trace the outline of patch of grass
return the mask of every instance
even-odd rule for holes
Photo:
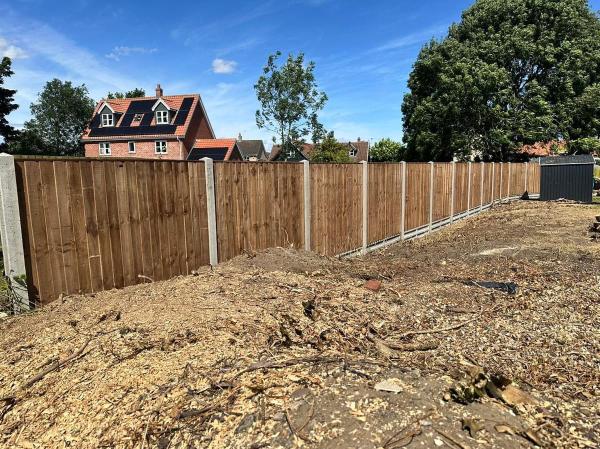
[[[596,196],[593,196],[593,203],[600,204],[600,197]]]

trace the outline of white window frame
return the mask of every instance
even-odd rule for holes
[[[128,144],[128,153],[131,154],[135,154],[136,152],[136,145],[135,141],[129,141]],[[132,149],[133,146],[133,151]]]
[[[99,145],[99,155],[102,156],[109,156],[111,155],[111,151],[110,142],[100,142]]]
[[[165,141],[155,141],[155,154],[160,154],[158,155],[167,154],[167,142]]]
[[[155,112],[156,116],[156,124],[169,124],[169,111],[159,110]]]
[[[358,153],[357,149],[352,146],[349,151],[349,153],[348,151],[349,157],[356,157]]]
[[[101,119],[102,127],[110,127],[114,126],[114,115],[111,113],[106,114],[106,113],[101,115]]]

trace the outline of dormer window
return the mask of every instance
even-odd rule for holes
[[[101,115],[101,119],[102,127],[109,127],[114,126],[114,115],[110,113],[106,113]]]
[[[159,110],[157,111],[156,112],[156,124],[168,124],[169,122],[169,112],[164,110]]]
[[[352,145],[350,145],[350,149],[348,155],[349,153],[349,157],[356,157],[357,155],[357,149]]]

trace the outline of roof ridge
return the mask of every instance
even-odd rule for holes
[[[130,101],[149,100],[162,98],[185,97],[191,97],[196,96],[200,97],[200,93],[192,93],[190,94],[163,95],[162,97],[151,96],[139,97],[113,98],[114,99],[103,98],[99,101],[109,102],[114,101]]]

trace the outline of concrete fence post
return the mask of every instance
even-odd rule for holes
[[[492,167],[491,186],[491,199],[490,203],[492,206],[495,202],[495,164],[496,163],[492,162]]]
[[[485,166],[484,162],[481,162],[480,168],[481,174],[481,180],[480,199],[480,203],[479,210],[480,212],[483,210],[483,206],[484,186]]]
[[[469,215],[471,207],[471,192],[472,180],[471,182],[472,174],[472,163],[468,161],[468,182],[467,197],[468,195],[467,202],[467,216]]]
[[[406,205],[406,197],[407,175],[406,162],[402,160],[401,165],[402,178],[401,201],[401,212],[400,233],[401,239],[404,240],[405,236],[405,227]]]
[[[430,161],[430,184],[429,207],[429,225],[428,229],[430,233],[432,231],[433,221],[434,194],[434,170],[435,172],[434,162]]]
[[[206,193],[208,228],[209,252],[209,261],[211,266],[216,266],[218,263],[218,248],[216,214],[215,187],[213,159],[208,158],[202,158],[205,168]]]
[[[502,195],[503,177],[503,167],[504,163],[502,162],[500,162],[500,177],[499,194],[499,198],[498,202],[502,203]]]
[[[455,195],[456,173],[456,162],[452,160],[451,165],[452,169],[451,174],[451,193],[450,202],[451,200],[450,209],[450,223],[454,222],[455,200]]]
[[[368,161],[362,161],[362,224],[362,253],[363,255],[367,253],[368,241]]]
[[[303,184],[304,204],[303,202],[304,210],[304,244],[306,252],[311,250],[311,193],[310,189],[311,185],[310,178],[310,165],[308,160],[303,160]]]
[[[13,312],[18,313],[30,309],[29,295],[26,287],[27,283],[24,252],[19,203],[18,198],[14,157],[3,152],[0,156],[0,229],[5,275],[9,280],[13,299]]]

